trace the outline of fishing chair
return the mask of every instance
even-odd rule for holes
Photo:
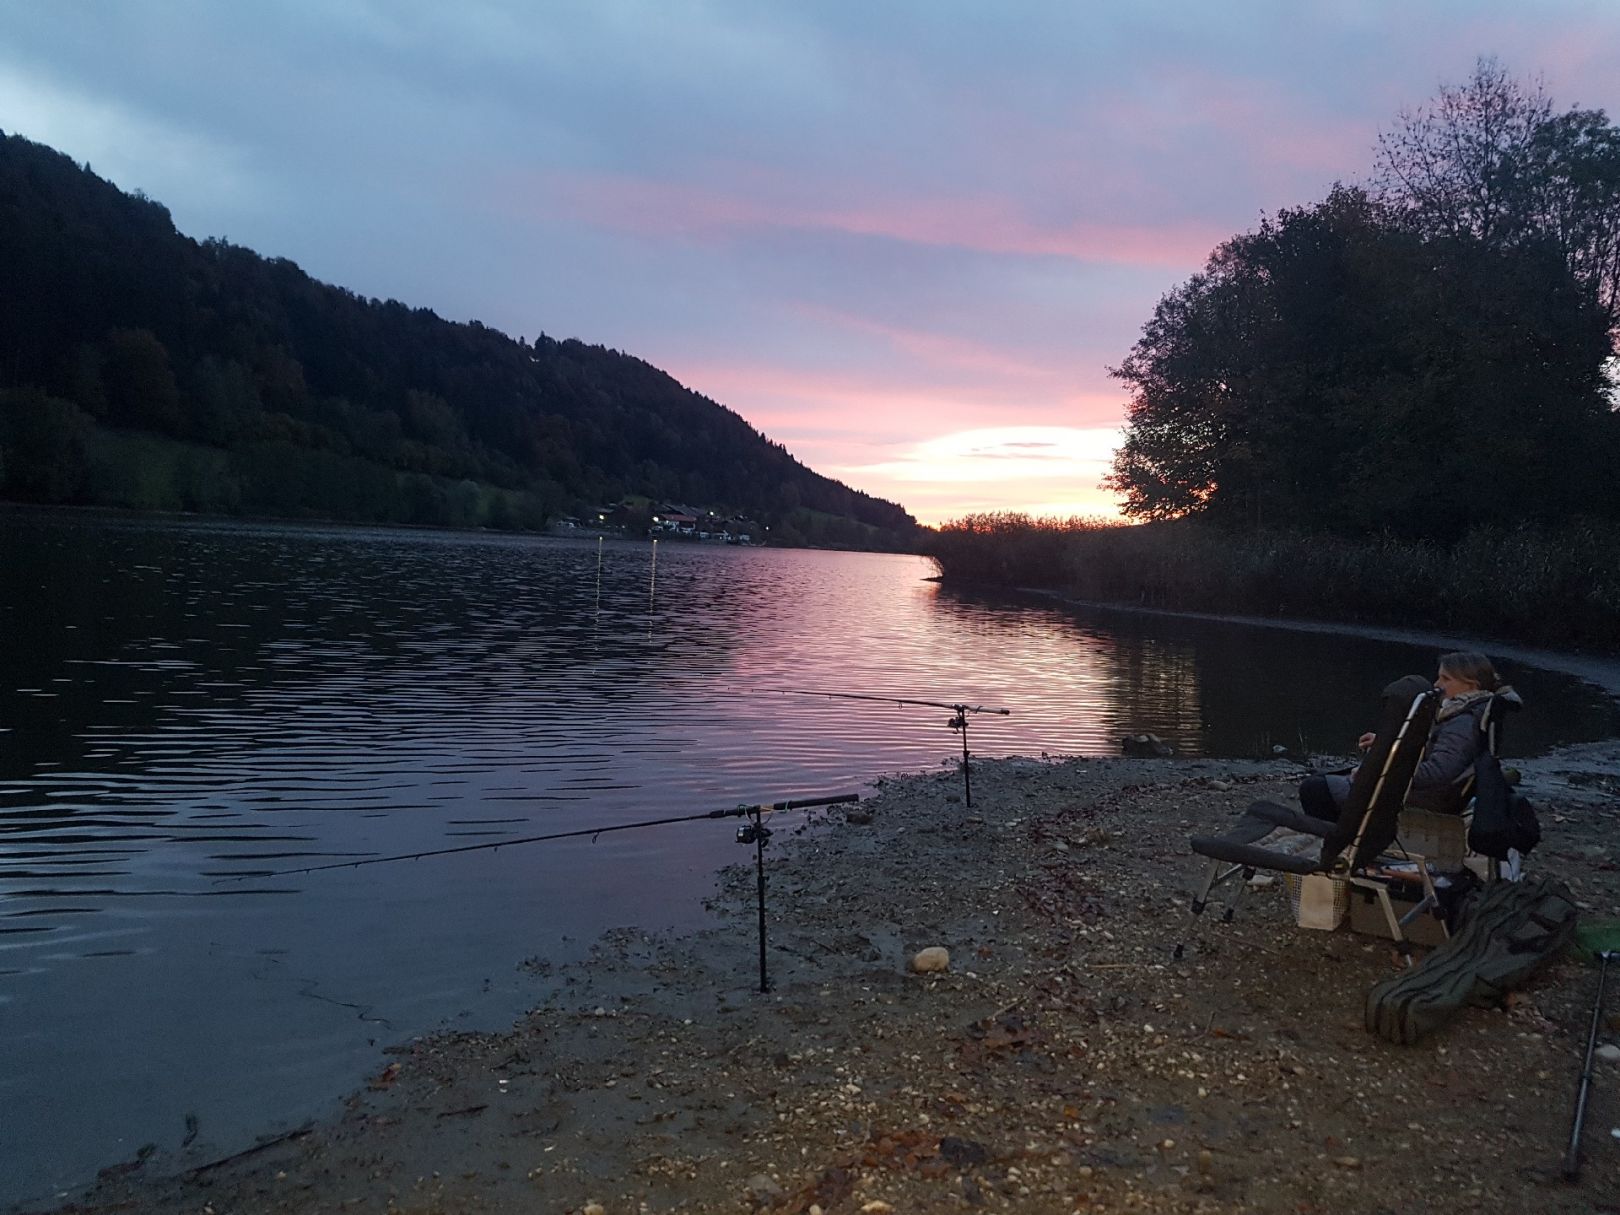
[[[1479,879],[1489,882],[1502,878],[1505,869],[1517,870],[1502,860],[1473,851],[1469,842],[1476,783],[1475,769],[1471,765],[1457,781],[1457,812],[1453,813],[1410,807],[1403,810],[1398,819],[1398,838],[1437,861],[1447,873],[1470,868]],[[1480,753],[1500,758],[1503,727],[1507,714],[1522,708],[1522,701],[1514,692],[1494,694],[1487,703],[1478,723]],[[1516,783],[1516,776],[1512,776],[1509,783]]]
[[[1423,886],[1425,901],[1399,917],[1390,898],[1391,879],[1368,871],[1396,841],[1398,817],[1428,739],[1441,696],[1420,676],[1407,676],[1384,689],[1380,718],[1373,742],[1354,775],[1347,798],[1336,820],[1319,819],[1295,808],[1264,801],[1254,802],[1225,835],[1191,837],[1192,851],[1211,860],[1207,875],[1190,908],[1194,916],[1201,915],[1215,889],[1236,879],[1235,891],[1221,918],[1232,921],[1257,870],[1300,876],[1323,875],[1371,893],[1381,908],[1391,936],[1404,955],[1412,948],[1402,929],[1418,915],[1439,903],[1426,857],[1401,848],[1387,859],[1404,865]],[[1321,845],[1302,852],[1267,845],[1277,832],[1288,833],[1320,839]]]

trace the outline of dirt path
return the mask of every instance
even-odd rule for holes
[[[891,778],[847,822],[842,812],[797,836],[781,821],[769,857],[772,992],[758,994],[752,865],[723,873],[710,930],[678,940],[620,931],[602,941],[590,962],[559,975],[559,994],[509,1032],[419,1039],[396,1050],[338,1120],[213,1167],[159,1158],[107,1175],[76,1210],[231,1212],[311,1211],[740,1212],[762,1206],[795,1213],[970,1210],[1243,1212],[1620,1211],[1620,1064],[1603,1065],[1589,1112],[1584,1181],[1574,1187],[1558,1180],[1596,973],[1568,959],[1548,967],[1508,1010],[1474,1010],[1422,1045],[1397,1049],[1363,1030],[1363,993],[1394,967],[1390,948],[1369,938],[1295,930],[1279,887],[1258,893],[1236,924],[1190,924],[1186,893],[1198,870],[1185,836],[1218,827],[1256,796],[1290,797],[1297,765],[1163,760],[1001,760],[978,766],[971,812],[951,775]],[[1620,915],[1620,744],[1601,744],[1526,764],[1548,833],[1534,870],[1565,878],[1594,915]],[[906,969],[914,950],[947,946],[950,970],[922,977]]]

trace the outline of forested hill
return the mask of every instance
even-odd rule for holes
[[[912,545],[917,525],[903,509],[816,474],[734,414],[638,358],[602,347],[541,336],[530,346],[476,322],[452,324],[426,309],[366,298],[312,279],[294,264],[216,240],[196,241],[176,231],[163,205],[122,191],[50,148],[0,132],[0,396],[0,497],[19,500],[391,522],[527,527],[633,495],[753,516],[787,542],[898,549]]]

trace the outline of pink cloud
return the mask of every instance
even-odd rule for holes
[[[1011,200],[996,197],[954,198],[931,197],[880,199],[849,206],[818,206],[805,200],[784,198],[774,200],[698,185],[619,175],[553,176],[547,188],[578,220],[646,236],[683,236],[695,239],[720,239],[741,231],[776,229],[819,231],[887,238],[914,244],[1014,255],[1059,257],[1100,264],[1184,268],[1201,264],[1213,246],[1230,233],[1200,221],[1155,225],[1084,220],[1046,225],[1021,214]]]
[[[883,339],[893,347],[933,365],[986,373],[1015,380],[1068,381],[1075,374],[1068,368],[1031,362],[988,344],[946,334],[892,325],[873,318],[808,303],[798,303],[791,306],[799,314]]]
[[[667,370],[683,384],[734,409],[773,438],[783,438],[776,430],[814,429],[859,434],[902,430],[913,437],[921,430],[1006,424],[1012,414],[1021,422],[1072,425],[1114,425],[1124,413],[1124,392],[1108,388],[1100,375],[1097,389],[1075,388],[1073,378],[1063,377],[1050,393],[1035,395],[1012,385],[955,382],[922,385],[901,369],[866,372],[810,371],[771,363],[690,361],[676,358],[664,361]]]

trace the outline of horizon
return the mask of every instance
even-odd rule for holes
[[[1011,18],[963,4],[886,10],[629,3],[537,15],[514,3],[301,6],[252,15],[191,1],[140,0],[109,11],[19,6],[0,11],[0,128],[57,149],[110,181],[163,203],[186,236],[227,239],[367,297],[390,298],[530,340],[542,333],[623,350],[731,409],[815,471],[902,506],[928,525],[982,511],[1117,517],[1115,498],[1099,487],[1123,424],[1126,393],[1109,379],[1161,296],[1201,269],[1215,245],[1284,207],[1307,204],[1371,172],[1377,134],[1493,53],[1516,78],[1541,77],[1556,107],[1615,108],[1620,10],[1567,0],[1525,14],[1509,3],[1295,10],[1257,4],[1211,14],[1027,3]]]

